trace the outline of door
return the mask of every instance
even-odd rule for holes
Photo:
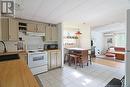
[[[9,39],[9,19],[5,18],[1,18],[1,40],[6,41],[10,40]]]
[[[46,33],[45,38],[46,36],[46,41],[51,41],[52,39],[52,27],[50,25],[46,25],[46,31],[45,35]]]
[[[127,48],[126,61],[126,86],[124,87],[130,87],[130,8],[127,12]]]
[[[18,41],[18,31],[19,33],[18,25],[18,21],[17,21],[14,19],[9,19],[9,40],[16,41]]]
[[[52,28],[52,41],[58,41],[58,30],[55,24]]]
[[[51,69],[56,68],[56,60],[57,56],[56,58],[56,52],[51,52],[51,57],[49,58],[51,58],[50,62],[51,66],[50,65]]]
[[[57,67],[61,67],[62,63],[61,56],[61,52],[57,51],[56,55],[57,57],[56,61],[57,61],[56,65],[57,63]]]
[[[31,53],[33,54],[29,54],[28,57],[28,64],[30,68],[31,68],[44,65],[47,64],[47,60],[46,55],[43,54],[45,53]]]
[[[27,26],[27,31],[30,32],[36,32],[37,31],[36,24],[34,23],[28,23]]]
[[[38,28],[37,32],[44,33],[45,33],[45,24],[40,23],[38,24],[37,25],[37,30]]]

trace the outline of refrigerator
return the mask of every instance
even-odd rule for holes
[[[126,83],[125,81],[126,85],[125,83],[126,86],[124,87],[130,87],[130,9],[128,9],[127,12],[127,40],[126,49],[127,47],[126,51],[127,49],[126,54]]]

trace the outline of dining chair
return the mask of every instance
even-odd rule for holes
[[[80,55],[73,54],[69,54],[69,65],[70,67],[73,62],[75,66],[76,69],[77,67],[80,62]]]
[[[88,67],[88,50],[84,50],[82,51],[79,53],[80,52],[77,53],[69,54],[69,65],[71,65],[71,64],[74,60],[75,67],[76,69],[78,65],[82,67],[82,69],[84,65],[86,62]]]
[[[84,64],[86,64],[86,62],[88,67],[88,51],[89,50],[83,50],[81,53],[80,59],[80,63],[83,69]]]
[[[70,54],[68,50],[66,49],[64,49],[65,54],[64,55],[64,64],[67,62],[69,62],[69,56]]]

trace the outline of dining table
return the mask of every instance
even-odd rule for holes
[[[67,53],[68,55],[73,55],[82,56],[82,52],[86,51],[87,50],[88,52],[88,49],[80,48],[65,48],[68,52]],[[69,67],[71,65],[70,58],[69,59]],[[89,56],[88,53],[87,55]],[[67,56],[69,57],[71,56]]]

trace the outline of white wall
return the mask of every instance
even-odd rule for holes
[[[64,53],[63,40],[63,25],[64,24],[60,23],[58,25],[58,46],[60,47],[58,47],[61,51],[62,63],[62,68],[64,64]]]
[[[126,59],[126,87],[130,87],[130,10],[126,11],[128,12],[127,15],[127,50],[129,50],[129,52],[127,52]]]
[[[78,23],[74,23],[70,22],[72,23],[63,23],[63,29],[64,31],[70,29],[69,31],[72,32],[70,31],[75,31],[76,33],[77,29],[78,31],[79,29],[82,34],[80,36],[79,47],[87,49],[90,49],[91,47],[91,36],[90,25],[89,24],[81,23],[76,22]]]
[[[96,55],[98,55],[98,50],[101,51],[102,51],[104,46],[104,42],[102,41],[104,41],[103,34],[102,32],[92,32],[91,35],[92,35],[92,39],[94,42],[94,46],[96,46],[95,51]]]
[[[87,24],[81,24],[80,27],[80,31],[82,34],[80,36],[80,46],[81,48],[90,49],[91,47],[91,37],[90,26]]]
[[[17,42],[7,41],[5,42],[6,46],[8,52],[13,52],[17,51]],[[3,45],[4,44],[0,43],[0,52],[2,52],[4,48],[3,49]]]

